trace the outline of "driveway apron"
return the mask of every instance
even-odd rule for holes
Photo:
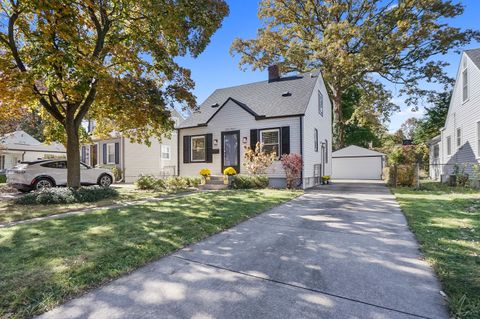
[[[416,242],[394,197],[383,184],[373,183],[352,182],[327,185],[308,191],[302,196],[223,232],[159,260],[51,311],[40,318],[436,318],[448,318],[445,303],[440,294],[441,288],[429,265],[423,261]]]

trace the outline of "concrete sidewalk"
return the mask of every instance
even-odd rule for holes
[[[226,231],[151,264],[45,314],[40,318],[433,318],[449,318],[438,282],[431,269],[421,258],[417,245],[395,200],[384,185],[363,183],[337,183],[309,191],[303,196]]]

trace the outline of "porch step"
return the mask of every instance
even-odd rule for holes
[[[223,175],[212,175],[211,174],[210,179],[208,182],[216,181],[220,181],[223,182]]]
[[[200,185],[199,188],[199,189],[204,190],[219,190],[228,189],[228,185],[226,185],[222,182],[223,183],[217,183],[211,184],[213,183],[208,183],[204,185]]]

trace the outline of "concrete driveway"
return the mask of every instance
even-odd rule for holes
[[[448,318],[445,304],[439,292],[440,286],[430,267],[422,260],[415,240],[397,203],[383,184],[351,183],[336,183],[308,191],[305,195],[237,226],[148,265],[135,272],[43,315],[43,318],[281,318]]]

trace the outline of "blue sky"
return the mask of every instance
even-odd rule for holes
[[[229,53],[229,48],[235,37],[246,38],[253,38],[261,24],[257,17],[258,1],[252,0],[229,0],[230,15],[224,19],[222,27],[212,37],[211,42],[203,53],[195,59],[188,57],[178,59],[179,64],[192,70],[192,77],[196,84],[194,93],[197,98],[198,104],[202,102],[217,88],[227,87],[252,82],[265,80],[267,76],[265,71],[252,71],[248,69],[244,72],[238,68],[238,56],[232,57]],[[463,0],[466,9],[463,15],[449,21],[452,26],[464,28],[479,28],[480,10],[480,0]],[[410,107],[404,106],[401,97],[395,97],[393,101],[401,106],[401,111],[393,116],[389,128],[391,132],[398,129],[405,119],[413,116],[421,118],[424,105],[419,105],[420,112],[412,112]],[[458,65],[459,55],[453,52],[440,58],[450,63],[447,72],[454,78]],[[388,85],[389,89],[395,94],[400,88],[393,85]],[[480,47],[480,43],[472,43],[464,49]]]

